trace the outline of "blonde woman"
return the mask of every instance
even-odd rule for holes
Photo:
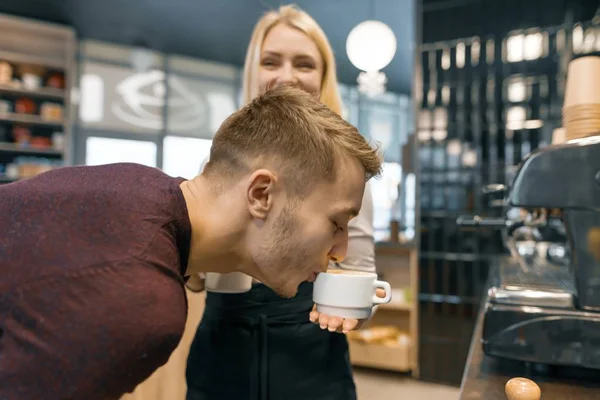
[[[318,314],[312,307],[312,283],[306,282],[301,285],[297,296],[291,299],[282,299],[266,286],[256,282],[249,293],[236,294],[207,293],[206,308],[189,353],[187,371],[188,400],[248,400],[252,399],[351,400],[356,398],[346,337],[341,333],[356,329],[361,321],[340,319]],[[245,103],[250,101],[266,87],[286,83],[293,83],[316,96],[334,111],[341,113],[342,106],[337,84],[335,61],[332,50],[322,29],[308,14],[292,6],[284,6],[263,16],[256,25],[248,49],[244,68],[243,97]],[[349,225],[349,246],[346,260],[330,267],[369,271],[375,271],[371,195],[367,185],[361,212]],[[203,287],[197,280],[187,285],[190,289]]]

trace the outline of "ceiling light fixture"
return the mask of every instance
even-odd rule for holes
[[[352,64],[361,71],[357,79],[359,91],[370,96],[376,96],[384,93],[386,88],[387,79],[386,74],[380,71],[387,66],[394,58],[397,48],[397,40],[391,28],[383,22],[372,19],[362,22],[354,27],[350,32],[347,38],[346,45],[346,52]],[[373,6],[373,2],[371,2],[371,15],[374,15]]]

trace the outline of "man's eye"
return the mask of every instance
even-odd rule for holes
[[[334,228],[334,233],[338,233],[336,232],[341,231],[344,229],[342,228],[335,222],[333,222]]]

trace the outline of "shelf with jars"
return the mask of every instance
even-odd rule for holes
[[[75,72],[75,56],[76,41],[73,29],[66,27],[0,14],[0,184],[10,183],[70,163],[71,149],[70,91]]]

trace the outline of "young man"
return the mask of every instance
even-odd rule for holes
[[[0,188],[0,400],[118,399],[164,364],[182,336],[186,315],[184,277],[200,272],[244,272],[271,287],[281,296],[294,297],[299,284],[326,269],[329,260],[342,260],[346,254],[348,222],[359,210],[366,180],[380,172],[381,158],[352,126],[300,89],[282,86],[269,91],[227,119],[214,138],[209,161],[203,173],[191,181],[172,178],[155,169],[132,164],[63,168]]]

